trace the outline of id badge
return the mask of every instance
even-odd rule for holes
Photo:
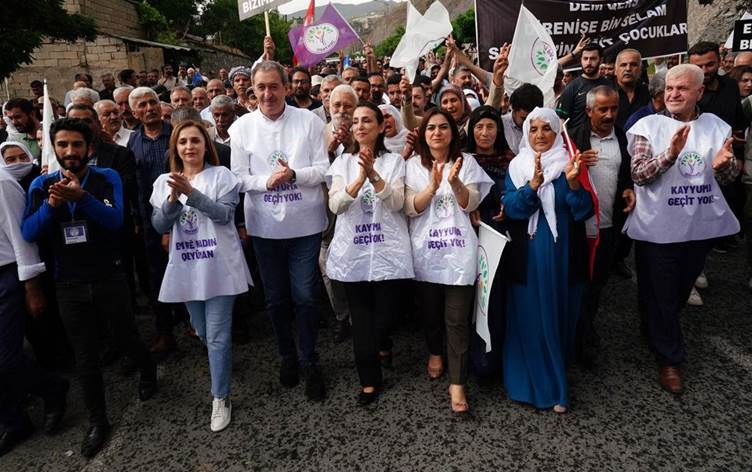
[[[66,245],[85,243],[88,241],[88,231],[86,221],[72,221],[67,223],[62,224],[63,237]]]

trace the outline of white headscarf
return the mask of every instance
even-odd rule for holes
[[[18,182],[27,175],[28,175],[33,166],[34,157],[26,144],[19,141],[7,141],[0,144],[0,167],[2,168],[14,177]],[[22,162],[10,165],[5,164],[5,160],[2,156],[3,151],[9,147],[18,147],[28,156],[29,160],[28,162]]]
[[[388,113],[394,118],[397,134],[390,138],[385,136],[384,143],[388,151],[394,153],[401,153],[406,145],[406,138],[408,131],[402,123],[400,112],[392,105],[387,104],[383,104],[378,107],[384,113]]]
[[[509,171],[512,181],[517,188],[523,186],[532,179],[534,173],[536,152],[531,147],[529,143],[529,136],[530,124],[532,120],[541,120],[549,124],[556,135],[556,139],[550,149],[541,154],[541,163],[544,179],[537,191],[545,217],[556,242],[558,237],[555,206],[555,192],[552,184],[563,172],[570,158],[564,144],[559,117],[552,109],[536,107],[527,117],[523,125],[523,136],[517,156],[510,162]],[[539,219],[539,209],[529,218],[528,233],[531,237],[535,235]]]

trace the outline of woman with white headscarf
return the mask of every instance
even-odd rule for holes
[[[513,226],[511,247],[506,251],[512,257],[507,271],[510,275],[507,308],[507,322],[503,353],[506,391],[511,399],[531,404],[540,409],[552,409],[558,413],[564,413],[568,405],[566,368],[573,346],[583,287],[587,273],[587,246],[583,222],[593,214],[593,203],[590,194],[580,186],[578,179],[580,168],[579,154],[572,160],[563,144],[559,119],[553,109],[535,108],[525,120],[519,154],[511,161],[506,179],[506,192],[502,200],[505,216]]]
[[[403,126],[402,119],[399,111],[393,105],[387,104],[383,104],[378,107],[382,111],[385,121],[385,129],[384,144],[389,152],[399,154],[401,154],[406,144],[406,139],[409,131]]]
[[[13,176],[26,193],[32,181],[41,174],[41,168],[35,164],[33,155],[25,143],[18,141],[6,141],[0,145],[0,153],[3,157],[0,160],[0,167]]]

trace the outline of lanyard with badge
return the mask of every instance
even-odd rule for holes
[[[71,221],[66,223],[61,223],[65,245],[70,245],[84,243],[88,242],[88,228],[85,220],[75,220],[75,210],[78,202],[66,202],[71,215]],[[81,188],[84,189],[88,180],[90,170],[88,170],[84,178],[81,182]]]

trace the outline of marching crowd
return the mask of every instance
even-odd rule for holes
[[[724,252],[737,245],[741,224],[752,222],[752,147],[747,130],[752,120],[752,53],[722,56],[716,43],[697,43],[686,55],[658,62],[651,77],[639,51],[625,48],[612,58],[585,38],[560,63],[553,101],[531,83],[504,89],[510,46],[503,45],[491,71],[482,70],[449,37],[442,61],[429,54],[412,82],[366,46],[362,63],[289,68],[274,61],[274,42],[264,39],[264,56],[251,67],[237,66],[210,79],[194,68],[130,71],[102,75],[103,91],[94,91],[91,77],[80,73],[63,101],[56,105],[49,135],[41,136],[41,82],[31,82],[33,98],[13,98],[4,104],[4,129],[0,135],[0,456],[35,430],[23,406],[30,394],[44,399],[44,431],[52,435],[61,428],[69,385],[55,370],[74,363],[90,422],[80,450],[88,458],[99,452],[109,434],[102,366],[119,354],[139,374],[138,397],[145,402],[158,393],[156,362],[175,349],[175,321],[184,315],[208,352],[212,398],[210,430],[222,431],[231,423],[232,343],[241,338],[250,290],[261,293],[278,342],[280,384],[293,389],[303,378],[307,398],[319,402],[326,397],[325,375],[317,355],[321,280],[334,315],[336,340],[352,339],[360,405],[373,404],[384,387],[382,371],[393,366],[392,332],[400,316],[417,308],[427,347],[426,375],[431,382],[447,377],[451,412],[463,418],[471,413],[465,386],[472,371],[479,382],[502,375],[508,398],[561,414],[569,407],[566,369],[572,361],[594,369],[601,339],[595,328],[601,294],[612,272],[628,278],[634,275],[625,261],[634,246],[640,326],[657,361],[659,386],[674,394],[682,392],[686,355],[679,318],[685,303],[703,304],[698,290],[709,284],[702,270],[709,250]],[[482,221],[509,239],[490,292],[489,323],[493,349],[488,353],[471,326],[477,268],[478,226]],[[137,291],[147,294],[154,313],[156,337],[149,346],[142,341],[133,317]],[[42,161],[43,142],[54,148],[55,161]],[[35,361],[23,354],[24,338],[33,346]]]

